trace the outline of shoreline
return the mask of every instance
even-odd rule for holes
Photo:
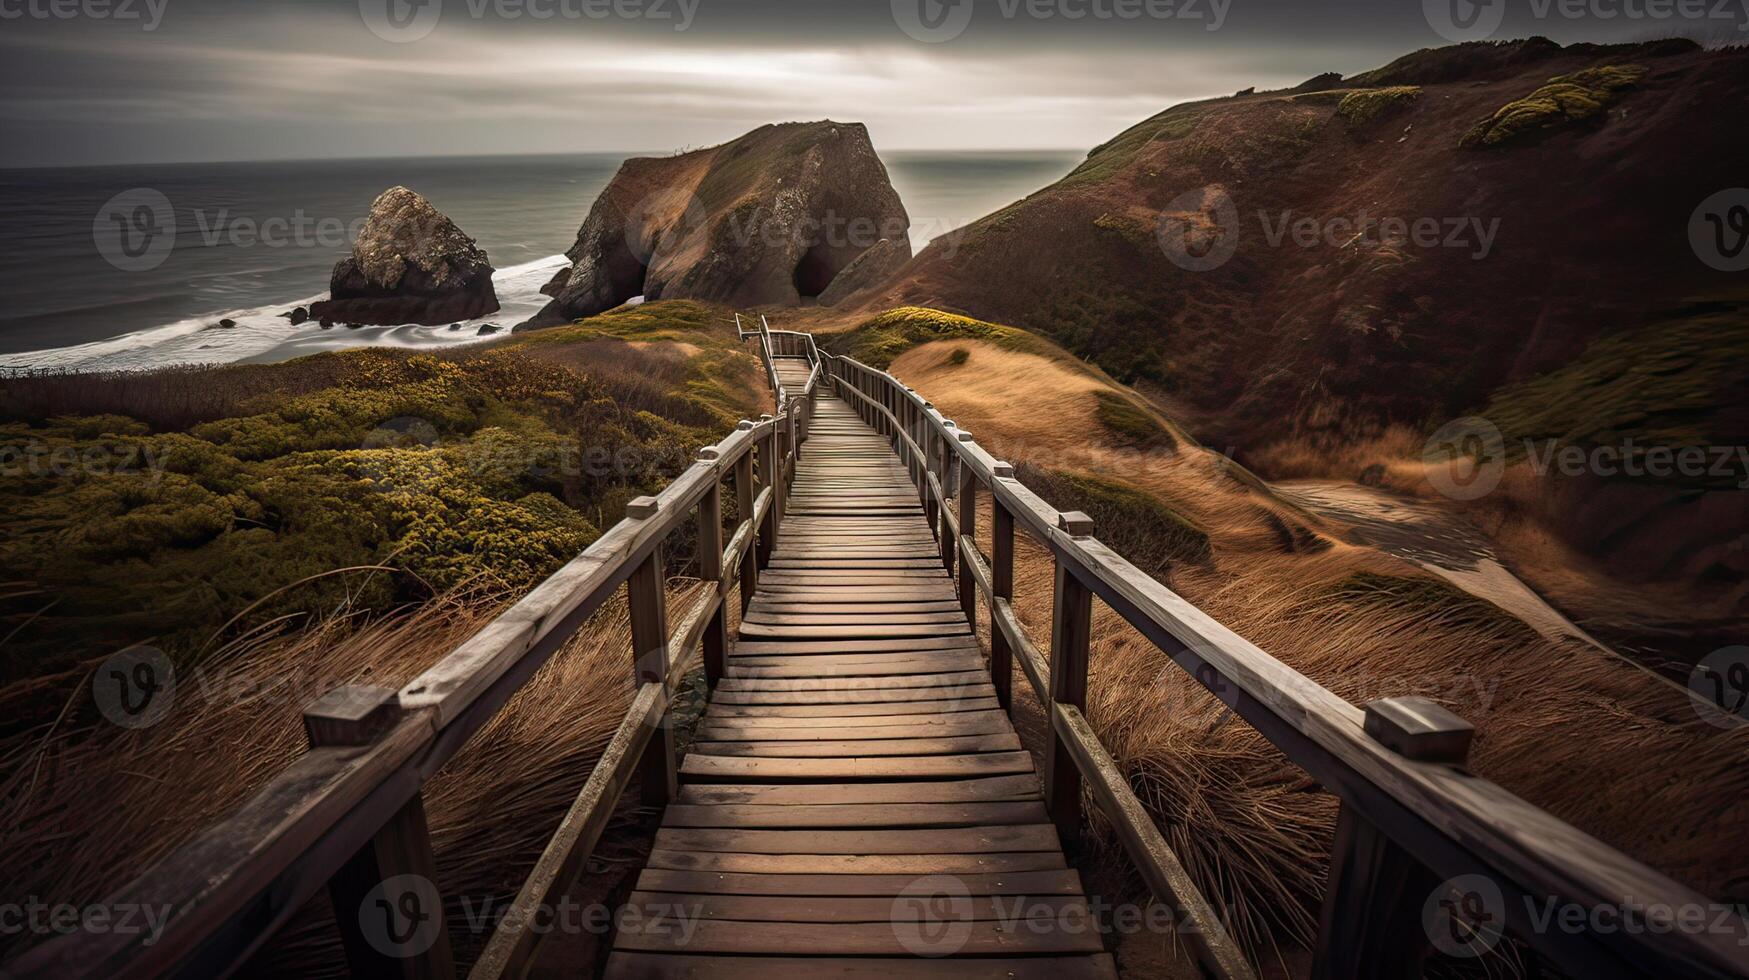
[[[144,371],[190,364],[273,363],[320,352],[375,346],[442,349],[479,341],[481,325],[494,324],[502,335],[539,310],[548,300],[538,290],[567,259],[557,254],[495,271],[493,280],[500,297],[500,309],[489,315],[465,321],[454,331],[447,325],[412,325],[321,328],[313,319],[294,327],[283,314],[326,298],[326,291],[289,301],[214,313],[149,327],[102,340],[32,351],[0,355],[0,375],[45,372],[92,373],[112,371]],[[223,318],[237,322],[233,329],[216,326]]]

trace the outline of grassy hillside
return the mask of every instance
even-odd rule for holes
[[[1749,100],[1749,49],[1703,50],[1687,41],[1567,46],[1537,39],[1425,49],[1349,79],[1324,75],[1295,88],[1173,106],[1099,146],[1065,179],[930,245],[860,313],[920,305],[1045,336],[1171,411],[1171,420],[1265,476],[1369,480],[1445,503],[1426,482],[1422,445],[1452,420],[1480,414],[1498,425],[1519,460],[1526,439],[1565,450],[1635,440],[1636,453],[1744,446],[1749,404],[1742,385],[1720,382],[1741,364],[1742,288],[1698,257],[1688,237],[1690,217],[1709,194],[1741,184],[1740,162],[1749,158],[1749,128],[1721,124]],[[1655,479],[1624,473],[1509,477],[1498,493],[1468,506],[1490,525],[1524,524],[1522,559],[1545,564],[1537,586],[1569,593],[1588,610],[1621,605],[1612,584],[1639,591],[1634,607],[1668,605],[1667,591],[1700,597],[1655,627],[1697,657],[1749,618],[1749,522],[1731,495],[1745,476],[1739,464],[1719,479]],[[1574,562],[1613,581],[1604,589],[1569,588]],[[1124,427],[1123,404],[1106,421]]]
[[[832,349],[880,360],[999,457],[1015,463],[1019,478],[1056,507],[1089,512],[1102,539],[1227,626],[1353,704],[1406,693],[1434,698],[1479,727],[1474,769],[1612,845],[1712,895],[1735,898],[1745,869],[1720,824],[1719,801],[1739,800],[1746,776],[1723,748],[1730,733],[1697,724],[1685,697],[1628,664],[1580,644],[1541,635],[1506,609],[1350,537],[1342,524],[1292,507],[1241,466],[1181,435],[1150,402],[1038,335],[1016,327],[921,308],[895,310],[851,323],[823,340]],[[1230,911],[1230,928],[1268,970],[1281,958],[1295,976],[1319,909],[1336,806],[1326,793],[1102,604],[1095,616],[1088,715],[1180,856],[1207,893]],[[1017,544],[1015,608],[1037,641],[1050,633],[1054,563],[1049,550],[1022,534]],[[1619,365],[1604,347],[1572,383],[1603,383]],[[1152,952],[1118,944],[1119,963],[1151,962]],[[1113,838],[1107,838],[1113,864],[1128,867]],[[1140,438],[1155,423],[1173,440]],[[1030,700],[1024,680],[1016,680],[1017,704]]]
[[[337,607],[384,608],[483,580],[506,589],[527,588],[581,550],[622,515],[626,500],[655,490],[690,462],[694,451],[761,409],[759,375],[718,312],[693,303],[666,303],[633,308],[539,334],[432,355],[377,349],[324,354],[281,365],[188,369],[147,376],[40,376],[8,382],[0,396],[0,443],[20,478],[0,483],[0,559],[12,580],[0,600],[0,683],[65,669],[132,643],[154,643],[179,658],[193,657],[230,634],[274,620],[287,625]]]

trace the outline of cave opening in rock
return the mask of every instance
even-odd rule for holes
[[[794,285],[799,295],[805,299],[817,298],[830,284],[836,273],[831,261],[830,251],[823,242],[815,245],[804,254],[796,267],[794,274]]]
[[[622,244],[609,258],[606,267],[608,284],[613,302],[620,303],[645,294],[649,266],[641,256]]]

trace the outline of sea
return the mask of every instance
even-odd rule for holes
[[[0,170],[0,372],[136,370],[178,364],[283,360],[319,351],[364,346],[427,348],[477,342],[486,323],[506,330],[535,313],[547,300],[538,289],[552,277],[597,196],[630,153],[221,163]],[[295,326],[282,314],[324,298],[333,265],[348,253],[358,227],[377,194],[398,183],[421,193],[488,251],[501,311],[451,330],[450,325],[321,329],[314,321]],[[1083,159],[1075,151],[921,152],[883,153],[893,183],[908,209],[914,249],[1056,181]]]

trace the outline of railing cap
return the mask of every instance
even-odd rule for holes
[[[660,505],[658,498],[651,496],[641,496],[628,503],[626,510],[627,518],[634,520],[646,520],[657,515]]]
[[[1090,536],[1094,534],[1095,522],[1085,513],[1078,511],[1060,512],[1058,520],[1059,528],[1072,536],[1079,537]]]
[[[755,424],[752,420],[742,419],[737,424],[736,429],[742,431],[751,430]]]
[[[306,708],[302,717],[310,747],[367,745],[373,742],[396,723],[402,715],[396,690],[385,687],[354,685],[345,685],[329,691]]]
[[[1375,700],[1365,706],[1364,730],[1371,737],[1400,755],[1417,761],[1462,764],[1467,758],[1475,731],[1472,725],[1432,700],[1422,697],[1406,696]]]

